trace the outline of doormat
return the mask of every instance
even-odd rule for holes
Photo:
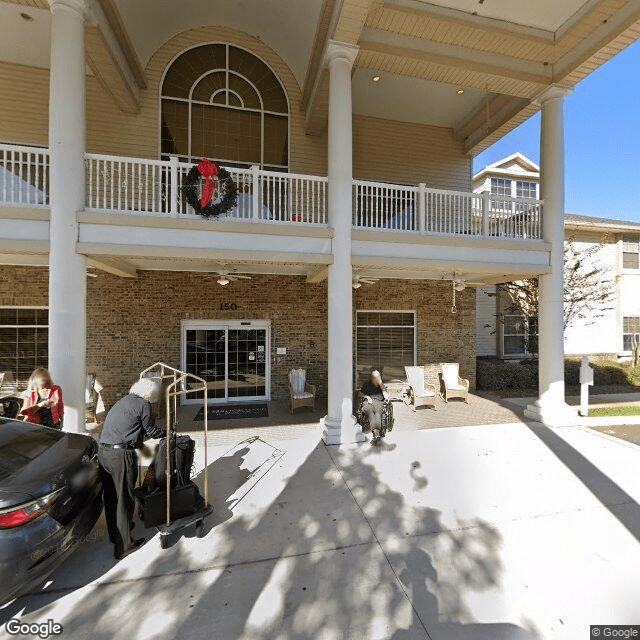
[[[268,405],[265,403],[257,404],[240,404],[216,405],[208,407],[208,420],[226,420],[268,417]],[[204,412],[202,406],[193,419],[194,422],[204,420]]]

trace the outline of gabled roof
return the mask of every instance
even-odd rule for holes
[[[537,164],[519,152],[515,153],[494,163],[487,165],[486,169],[507,169],[515,165],[521,166],[524,170],[532,172],[539,172],[540,168]]]
[[[523,177],[539,180],[540,167],[520,152],[517,152],[509,156],[498,161],[488,165],[472,177],[475,182],[489,175],[498,176]]]
[[[627,231],[640,232],[640,222],[632,221],[626,221],[607,218],[565,213],[565,227],[576,228],[606,229],[616,231]]]

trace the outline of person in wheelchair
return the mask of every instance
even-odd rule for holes
[[[381,444],[381,439],[385,436],[387,431],[392,429],[393,423],[392,406],[384,391],[381,375],[378,370],[373,370],[369,381],[364,384],[360,391],[359,419],[364,431],[370,431],[373,435],[372,444]]]

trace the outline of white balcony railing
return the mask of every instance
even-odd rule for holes
[[[174,158],[168,161],[116,157],[96,154],[86,154],[87,164],[87,209],[103,211],[161,214],[179,216],[196,214],[181,195],[184,181],[193,164],[179,162]],[[227,168],[237,186],[238,196],[236,206],[221,217],[230,219],[280,223],[298,222],[324,226],[327,222],[327,177],[322,177],[265,171],[253,166],[249,169]]]
[[[49,151],[45,148],[0,144],[0,203],[13,206],[48,207],[49,187]]]
[[[425,185],[405,186],[355,180],[353,190],[353,224],[355,229],[368,229],[410,231],[428,234],[463,235],[486,237],[501,237],[517,239],[541,239],[541,224],[542,202],[534,199],[498,197],[487,192],[481,194],[434,189],[429,189]]]
[[[353,184],[353,225],[356,230],[396,231],[417,233],[535,240],[542,238],[542,202],[534,199],[515,198],[428,188],[424,185],[401,185],[355,180]],[[196,216],[182,194],[183,181],[193,164],[179,162],[177,158],[157,160],[86,153],[86,209],[94,211],[184,217]],[[268,171],[252,168],[228,168],[237,186],[238,194],[237,205],[222,218],[249,222],[254,221],[278,224],[299,224],[327,226],[328,220],[328,186],[326,177]],[[49,195],[49,153],[47,149],[0,144],[0,205],[47,207]]]

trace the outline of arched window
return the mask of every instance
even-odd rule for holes
[[[166,71],[161,90],[161,155],[165,158],[170,155],[176,155],[188,162],[207,157],[229,166],[247,166],[255,164],[276,170],[286,170],[288,166],[288,104],[286,95],[278,78],[264,62],[248,51],[228,44],[207,44],[192,48],[179,55]]]

